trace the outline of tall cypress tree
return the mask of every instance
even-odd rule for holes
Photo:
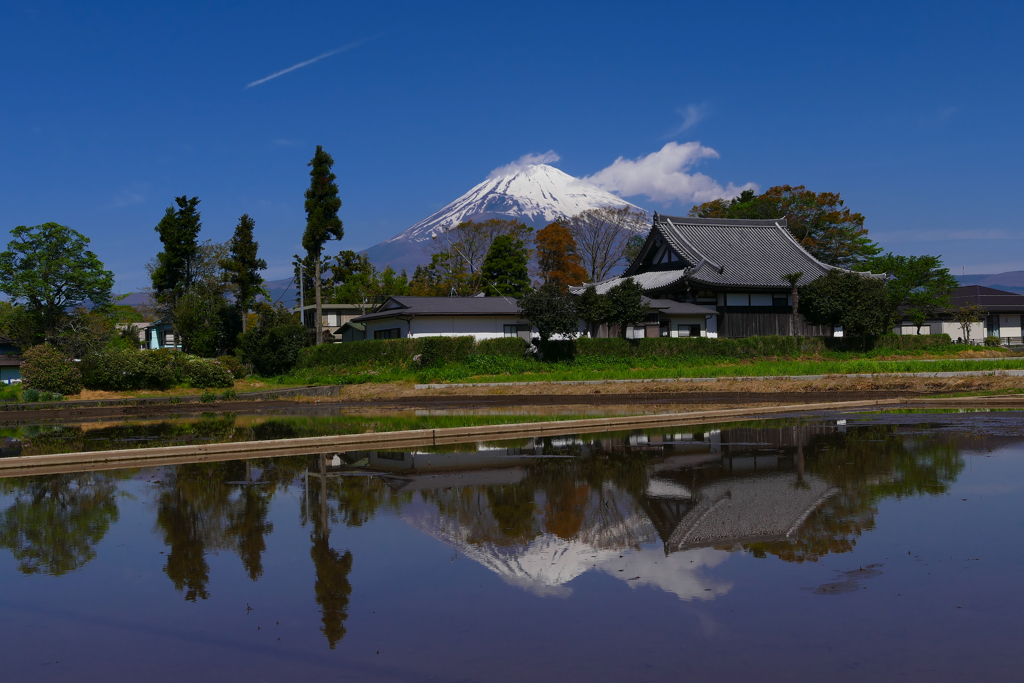
[[[240,310],[242,321],[242,333],[247,329],[247,313],[252,306],[257,295],[264,292],[262,285],[264,281],[259,272],[267,267],[266,261],[258,257],[258,242],[253,239],[254,219],[243,213],[229,243],[230,255],[221,265],[227,273],[227,280],[236,286],[236,300]]]
[[[152,273],[151,278],[157,301],[162,304],[166,310],[173,311],[178,301],[195,280],[199,251],[198,237],[201,227],[200,213],[197,208],[200,201],[198,197],[190,198],[184,195],[174,198],[178,208],[174,209],[173,205],[167,208],[164,216],[155,228],[163,245],[163,250],[157,256],[157,263]],[[177,330],[172,315],[172,325],[177,340]]]
[[[342,202],[338,195],[335,175],[331,170],[335,160],[318,144],[313,158],[308,165],[311,169],[310,174],[310,186],[305,193],[305,209],[307,216],[307,223],[302,242],[303,246],[314,261],[315,272],[314,277],[316,309],[315,331],[318,344],[322,343],[321,260],[324,244],[330,239],[341,240],[344,234],[343,225],[338,215]]]

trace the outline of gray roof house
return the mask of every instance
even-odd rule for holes
[[[936,334],[944,333],[949,335],[951,339],[979,343],[986,337],[995,337],[1000,339],[1001,344],[1018,346],[1024,343],[1024,326],[1021,319],[1024,314],[1024,295],[978,285],[960,286],[951,294],[949,310],[925,322],[920,328],[909,320],[905,320],[895,328],[894,333],[903,335]],[[986,311],[985,319],[970,326],[969,340],[964,338],[964,329],[952,319],[953,310],[968,305],[979,305]]]
[[[529,340],[532,330],[530,324],[519,316],[516,299],[509,297],[430,297],[392,296],[375,312],[353,318],[350,323],[364,325],[365,340],[433,336],[473,336],[478,340],[508,336],[520,336]]]
[[[801,272],[800,286],[808,284],[837,268],[819,261],[804,249],[789,232],[785,219],[743,220],[676,217],[654,214],[652,228],[639,254],[622,275],[596,284],[597,292],[603,293],[630,277],[643,288],[652,301],[669,300],[713,309],[717,315],[709,317],[701,333],[706,336],[742,337],[757,335],[792,335],[790,285],[783,279],[784,275]],[[800,315],[798,333],[804,336],[831,336],[834,331],[828,327],[807,325]],[[673,332],[662,324],[660,334],[668,337]],[[653,326],[647,326],[649,336]]]

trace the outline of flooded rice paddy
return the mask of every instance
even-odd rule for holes
[[[1017,646],[1024,632],[1022,573],[1024,569],[1024,415],[1016,412],[964,414],[839,414],[823,418],[524,439],[403,451],[371,451],[0,479],[0,637],[5,681],[195,680],[520,681],[739,679],[810,681],[1013,679]],[[176,439],[164,422],[104,427],[38,427],[39,433],[7,433],[8,448],[78,450],[99,429],[103,439]],[[267,429],[233,416],[201,419],[215,439],[234,429]]]

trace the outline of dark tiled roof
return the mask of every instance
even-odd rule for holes
[[[351,322],[365,322],[393,317],[400,315],[429,316],[492,315],[518,316],[518,307],[516,299],[499,297],[416,297],[396,296],[389,299],[382,308],[376,312],[354,318]]]
[[[992,312],[1024,312],[1024,295],[1013,293],[978,285],[958,287],[951,296],[951,307],[958,308],[966,305],[977,304]]]
[[[0,355],[0,365],[5,367],[10,366],[20,366],[22,362],[22,357],[14,355]]]
[[[684,260],[680,265],[687,279],[699,285],[776,289],[789,287],[782,276],[790,273],[803,272],[799,285],[806,285],[836,268],[816,260],[791,236],[785,219],[769,220],[737,220],[663,216],[655,214],[650,240],[660,237]],[[627,269],[623,276],[640,274],[646,267],[638,260]]]
[[[690,315],[694,316],[719,315],[719,313],[716,309],[685,302],[679,302],[669,299],[646,299],[646,302],[650,308],[655,309],[667,315]]]

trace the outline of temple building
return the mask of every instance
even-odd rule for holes
[[[673,217],[654,214],[652,228],[640,253],[622,275],[596,284],[597,292],[603,294],[631,276],[651,300],[652,312],[641,333],[631,329],[633,336],[683,336],[738,337],[793,334],[791,286],[783,276],[802,273],[797,286],[804,286],[838,268],[818,261],[799,244],[789,231],[785,219],[745,220]],[[802,336],[833,336],[837,331],[828,326],[809,325],[799,314],[797,333]],[[603,326],[594,336],[616,336],[617,330]],[[674,319],[671,302],[688,305]],[[586,286],[573,289],[579,294]]]

